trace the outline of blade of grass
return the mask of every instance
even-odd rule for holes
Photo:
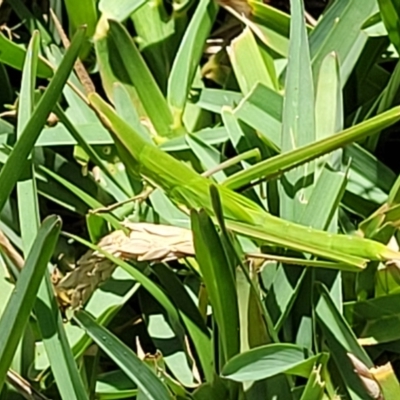
[[[57,241],[61,226],[61,222],[59,218],[53,216],[46,219],[40,228],[24,266],[15,287],[0,321],[0,330],[2,334],[0,337],[0,388],[3,386],[5,377],[18,343],[23,333],[31,311],[35,303],[35,298],[44,274],[48,263],[53,253]]]
[[[390,40],[399,53],[400,49],[400,35],[399,31],[400,9],[400,2],[397,0],[378,0],[380,12],[381,17],[383,21],[389,36]]]
[[[86,332],[103,351],[112,359],[137,386],[147,400],[171,400],[172,398],[166,386],[148,366],[136,356],[132,350],[106,329],[100,325],[85,311],[79,311],[74,314],[74,319]]]
[[[255,85],[261,83],[270,88],[276,90],[278,86],[277,78],[272,59],[267,63],[264,61],[261,50],[256,41],[251,30],[247,27],[242,33],[232,41],[231,45],[227,50],[241,91],[246,97]]]
[[[58,304],[54,297],[52,284],[49,276],[45,274],[38,291],[38,298],[35,304],[34,308],[42,338],[58,388],[62,397],[79,399],[84,400],[88,399],[65,333],[62,318],[58,309]],[[29,177],[23,181],[17,183],[19,221],[21,226],[21,234],[24,253],[28,254],[38,232],[40,222],[40,218],[34,165],[32,164],[30,169],[31,173]],[[19,137],[30,120],[34,107],[34,95],[36,71],[39,48],[39,35],[34,32],[28,49],[23,72],[18,113],[18,127],[17,134]]]
[[[119,53],[120,58],[129,78],[135,87],[145,110],[157,133],[161,136],[171,136],[172,116],[167,103],[161,91],[153,77],[141,54],[126,30],[122,25],[115,21],[108,20],[110,28],[109,35],[110,39],[114,41],[115,48]]]
[[[47,89],[41,98],[31,117],[25,127],[20,138],[17,142],[6,163],[0,171],[0,186],[2,189],[0,195],[0,210],[2,210],[7,199],[25,167],[27,158],[35,143],[54,105],[57,101],[73,67],[79,52],[80,47],[84,37],[84,30],[82,27],[76,34],[61,64],[57,70]]]
[[[333,136],[315,142],[283,154],[278,155],[269,159],[256,164],[244,171],[242,171],[230,176],[223,184],[232,189],[237,189],[247,185],[255,179],[269,179],[279,176],[286,171],[300,165],[345,146],[353,142],[367,137],[376,133],[400,120],[400,105],[377,116],[345,130]]]
[[[4,34],[0,32],[0,62],[22,71],[25,56],[26,52],[23,48],[19,46],[7,38]],[[53,70],[43,59],[39,58],[38,68],[37,72],[39,77],[46,78],[51,78],[53,75]]]
[[[98,6],[100,11],[103,13],[106,18],[115,20],[121,22],[127,18],[145,3],[146,0],[119,0],[117,8],[114,0],[100,0]]]
[[[234,277],[234,272],[230,266],[220,240],[213,224],[210,219],[204,211],[192,211],[191,216],[192,229],[194,234],[193,238],[196,255],[210,300],[212,307],[214,317],[219,329],[223,351],[223,360],[228,360],[233,356],[239,353],[239,318],[237,300]]]
[[[259,380],[282,373],[286,373],[295,374],[308,377],[316,361],[326,363],[328,358],[327,354],[321,353],[313,357],[308,357],[304,348],[291,344],[286,343],[284,344],[271,344],[255,348],[234,357],[224,366],[222,373],[223,377],[241,382],[248,380]]]
[[[292,151],[315,141],[314,90],[307,33],[304,20],[304,11],[303,0],[292,0],[290,4],[292,15],[290,31],[290,38],[289,59],[286,76],[285,93],[283,104],[281,147],[282,154]],[[285,174],[281,177],[279,185],[280,211],[281,217],[290,221],[298,222],[312,193],[314,169],[313,164],[307,164]]]
[[[172,67],[168,82],[167,99],[173,115],[174,128],[178,129],[183,125],[181,120],[189,91],[197,68],[203,52],[203,45],[210,31],[218,10],[217,4],[213,1],[209,0],[201,0],[187,28],[176,56]]]
[[[39,208],[36,190],[36,184],[34,167],[31,163],[30,168],[30,176],[23,181],[17,183],[18,207],[21,235],[25,257],[30,250],[32,242],[36,236],[40,222],[39,215]],[[19,101],[17,125],[17,138],[20,139],[21,135],[29,121],[34,108],[34,95],[39,49],[40,39],[39,34],[36,30],[32,36],[27,52],[26,58],[23,69]]]

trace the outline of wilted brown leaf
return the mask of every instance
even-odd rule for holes
[[[124,224],[130,231],[126,236],[122,230],[115,231],[101,239],[97,246],[123,260],[152,261],[165,262],[188,256],[194,256],[192,234],[190,230],[172,226],[143,223],[134,223],[128,222]],[[57,297],[63,305],[69,304],[74,308],[86,302],[99,285],[109,279],[115,268],[114,264],[99,252],[90,250],[78,260],[76,268],[65,276],[56,286]]]

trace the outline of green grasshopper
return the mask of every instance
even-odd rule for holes
[[[400,253],[392,250],[380,243],[375,241],[356,236],[333,234],[286,221],[270,214],[246,197],[224,186],[216,185],[219,192],[227,227],[238,234],[283,247],[309,253],[339,262],[362,268],[368,260],[381,260],[400,259]],[[199,208],[205,209],[210,215],[214,215],[210,194],[210,186],[215,184],[210,180],[200,175],[189,167],[145,140],[131,127],[96,93],[91,93],[89,97],[90,103],[103,122],[109,129],[117,142],[121,143],[133,158],[133,162],[141,176],[166,192],[171,200],[190,209]]]

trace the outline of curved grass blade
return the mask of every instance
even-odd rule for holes
[[[26,51],[21,47],[6,38],[4,34],[0,32],[0,62],[22,71]],[[39,58],[38,68],[37,72],[39,77],[45,78],[49,78],[53,76],[53,72],[52,68],[41,59]]]
[[[137,386],[147,400],[171,400],[172,398],[166,387],[153,371],[142,361],[138,358],[132,350],[106,329],[98,324],[86,311],[79,311],[74,314],[74,319],[87,333],[100,348],[114,361]]]
[[[0,186],[2,189],[0,193],[0,210],[2,210],[15,184],[26,166],[26,160],[38,137],[48,117],[59,97],[73,67],[83,40],[85,31],[82,27],[76,34],[59,67],[45,92],[41,98],[31,117],[25,127],[20,138],[17,142],[6,163],[0,171]]]
[[[327,354],[322,353],[312,357],[308,357],[304,348],[293,344],[273,344],[257,347],[234,357],[225,365],[222,371],[222,377],[240,382],[251,380],[260,380],[283,373],[293,374],[308,377],[311,372],[315,362],[326,363],[328,358]]]
[[[2,333],[0,336],[0,388],[3,386],[5,377],[10,364],[19,341],[23,333],[31,311],[35,303],[37,293],[48,263],[53,253],[61,227],[61,220],[57,217],[53,216],[46,219],[40,228],[15,287],[0,321],[0,330]]]

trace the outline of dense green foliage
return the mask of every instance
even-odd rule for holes
[[[10,0],[0,4],[0,198],[0,399],[144,399],[245,400],[400,399],[398,356],[400,352],[400,253],[399,249],[400,169],[392,155],[399,151],[395,138],[400,118],[399,96],[400,0],[353,0],[333,0],[315,15],[306,0],[290,0],[290,15],[258,0],[241,1],[187,0],[170,2],[138,0],[58,0],[29,2]]]

